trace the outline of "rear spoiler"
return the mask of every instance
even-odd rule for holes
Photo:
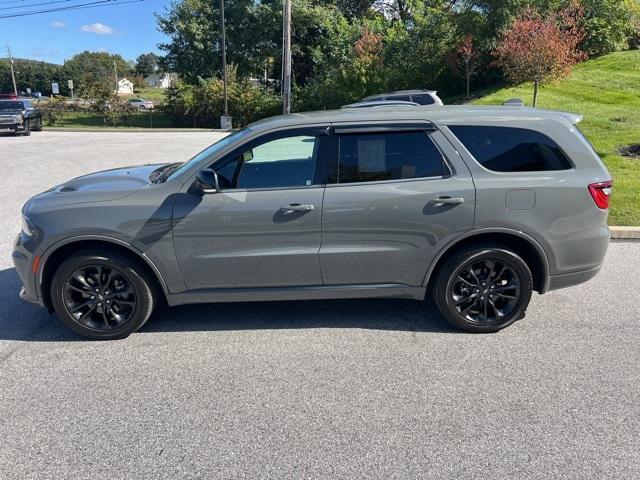
[[[583,119],[583,115],[569,112],[557,112],[561,116],[572,124],[577,124]],[[517,98],[511,98],[502,103],[503,106],[524,107],[524,103],[521,99]]]

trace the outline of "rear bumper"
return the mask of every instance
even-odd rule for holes
[[[559,275],[555,275],[548,277],[547,285],[545,289],[545,292],[556,290],[573,286],[586,282],[596,276],[602,267],[597,265],[597,267],[586,270],[563,274]]]

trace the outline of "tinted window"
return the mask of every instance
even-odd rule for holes
[[[421,105],[431,105],[435,103],[435,101],[431,95],[427,94],[418,94],[416,95],[412,95],[412,101]]]
[[[345,183],[405,179],[425,177],[442,176],[443,172],[447,172],[442,155],[430,138],[425,132],[397,132],[399,133],[343,135],[339,137],[339,183]]]
[[[384,97],[380,96],[376,97],[372,97],[362,101],[372,102],[376,101],[380,101],[384,100]]]
[[[0,103],[0,110],[22,110],[23,108],[23,103],[19,101],[3,101],[1,102]]]
[[[386,97],[386,100],[399,101],[411,101],[411,97],[408,95],[392,95]]]
[[[500,172],[515,172],[565,170],[571,168],[571,163],[556,143],[551,139],[540,132],[520,128],[481,126],[449,126],[450,129],[478,162],[488,169]]]
[[[216,169],[222,189],[243,189],[310,186],[314,181],[317,152],[317,136],[293,136],[273,140],[260,144],[233,157]]]

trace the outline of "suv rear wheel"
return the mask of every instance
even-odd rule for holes
[[[469,249],[458,253],[450,258],[437,276],[434,291],[434,299],[442,315],[452,324],[466,331],[478,333],[496,332],[523,317],[531,297],[533,284],[531,272],[528,266],[515,252],[499,247],[484,247]]]
[[[57,314],[69,328],[79,334],[92,339],[113,339],[124,338],[139,329],[150,317],[155,303],[150,281],[137,263],[128,258],[112,252],[84,251],[70,257],[61,264],[54,275],[51,290],[52,303]]]

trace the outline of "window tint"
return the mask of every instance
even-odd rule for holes
[[[421,105],[431,105],[435,103],[435,101],[431,95],[427,94],[415,94],[413,95],[412,96],[412,101]]]
[[[258,145],[235,156],[221,166],[216,168],[222,189],[242,189],[311,186],[314,180],[317,152],[317,136],[294,136],[274,140]]]
[[[343,135],[339,137],[339,183],[345,183],[405,179],[438,176],[442,176],[444,172],[448,173],[442,155],[430,138],[425,132],[397,132],[399,133]]]
[[[449,126],[450,129],[478,162],[486,168],[495,171],[504,172],[547,171],[571,169],[571,163],[556,143],[551,139],[542,133],[527,129],[507,127],[475,126]]]
[[[372,102],[376,101],[380,101],[384,100],[384,97],[380,96],[376,97],[372,97],[362,101]]]
[[[386,97],[386,100],[399,101],[411,101],[411,97],[408,95],[392,95]]]

